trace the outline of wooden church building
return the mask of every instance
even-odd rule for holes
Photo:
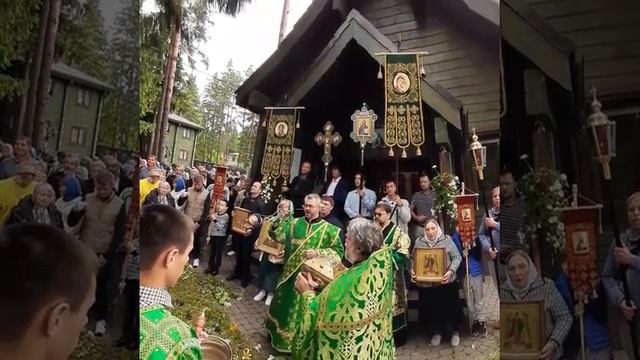
[[[322,149],[313,139],[326,121],[331,121],[344,140],[332,152],[334,162],[342,167],[344,176],[349,179],[360,163],[360,146],[349,138],[352,127],[351,115],[365,103],[377,114],[376,131],[381,139],[384,121],[385,105],[384,82],[376,76],[385,58],[376,54],[394,52],[429,52],[421,58],[426,72],[421,83],[426,140],[421,149],[423,156],[416,156],[413,150],[406,158],[390,157],[383,141],[366,146],[364,167],[370,189],[378,190],[381,180],[398,175],[400,195],[408,197],[418,189],[418,174],[438,163],[438,153],[443,146],[453,154],[455,172],[473,182],[476,175],[471,171],[469,155],[464,152],[467,130],[474,128],[488,149],[489,164],[485,176],[491,182],[497,181],[499,164],[499,117],[501,112],[499,70],[499,4],[494,0],[314,0],[275,52],[237,89],[237,105],[264,116],[266,106],[304,106],[293,146],[301,150],[301,158],[313,161],[315,174],[322,175],[324,169],[321,161]],[[260,177],[260,163],[266,138],[266,128],[260,126],[257,137],[255,161],[250,175]]]

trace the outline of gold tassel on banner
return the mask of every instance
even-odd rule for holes
[[[260,172],[265,185],[272,183],[274,187],[278,182],[280,178],[288,179],[290,174],[290,169],[291,165],[296,123],[300,116],[300,109],[305,109],[302,107],[265,107],[266,112],[264,124],[267,128],[267,133]]]
[[[385,110],[384,139],[385,145],[391,148],[396,146],[402,149],[401,158],[408,158],[407,147],[416,147],[416,156],[422,156],[421,145],[425,142],[424,125],[424,115],[422,110],[421,78],[425,73],[424,67],[421,63],[420,53],[401,53],[385,54]]]
[[[300,121],[299,123],[300,116],[300,112],[298,111],[296,111],[296,128],[300,128]]]
[[[377,75],[378,80],[379,79],[382,79],[383,78],[382,69],[382,64],[380,64],[379,71]]]
[[[394,156],[394,152],[392,148],[390,148],[389,152],[389,156]]]

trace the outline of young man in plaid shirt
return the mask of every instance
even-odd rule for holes
[[[143,208],[139,224],[140,263],[140,360],[165,359],[202,360],[202,351],[194,331],[190,326],[171,314],[172,302],[167,288],[174,286],[181,276],[189,259],[189,254],[193,247],[194,226],[192,220],[175,209],[165,205],[150,205]]]

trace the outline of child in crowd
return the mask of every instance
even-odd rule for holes
[[[209,242],[210,248],[209,265],[206,273],[210,274],[214,276],[218,274],[221,263],[222,251],[226,242],[227,232],[229,225],[228,205],[227,201],[222,199],[217,201],[216,209],[216,213],[210,216],[211,222],[209,229]]]

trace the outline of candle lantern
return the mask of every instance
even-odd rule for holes
[[[483,174],[483,170],[486,166],[486,147],[481,144],[478,140],[478,137],[475,132],[475,128],[473,128],[472,142],[470,145],[470,150],[472,153],[474,161],[474,168],[478,171],[478,175],[480,180],[484,180]]]
[[[596,94],[596,89],[592,87],[593,100],[591,104],[592,111],[587,120],[587,126],[595,151],[596,158],[601,164],[603,168],[604,178],[611,181],[611,172],[609,164],[611,159],[616,156],[616,126],[615,122],[609,120],[608,116],[601,111],[602,105],[597,99]]]

